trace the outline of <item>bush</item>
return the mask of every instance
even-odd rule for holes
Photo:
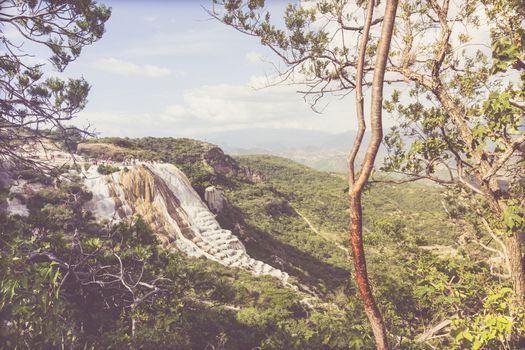
[[[117,167],[110,165],[108,165],[100,164],[97,169],[98,173],[102,174],[103,175],[107,175],[116,172],[120,171],[121,170]]]

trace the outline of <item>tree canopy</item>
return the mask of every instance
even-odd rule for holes
[[[55,141],[70,145],[68,141],[72,136],[86,134],[88,130],[83,130],[70,125],[71,121],[85,106],[90,86],[83,78],[66,80],[49,76],[49,70],[39,57],[35,56],[30,50],[37,51],[38,46],[46,47],[51,53],[49,61],[56,70],[62,71],[81,54],[82,48],[93,43],[103,36],[105,22],[110,18],[111,9],[92,0],[77,0],[59,1],[7,0],[0,3],[0,43],[2,50],[0,57],[0,158],[29,163],[34,163],[29,157],[36,147],[46,147],[46,142]]]
[[[427,179],[467,195],[466,205],[477,215],[476,224],[481,235],[489,235],[495,246],[489,248],[504,255],[513,288],[513,315],[522,314],[525,297],[525,281],[524,264],[520,234],[525,229],[525,198],[523,188],[524,163],[525,63],[524,9],[521,1],[459,1],[439,0],[416,1],[406,0],[399,3],[383,84],[390,85],[393,93],[383,106],[387,113],[397,120],[397,124],[383,141],[391,153],[382,169],[403,175],[403,181]],[[384,25],[388,3],[325,0],[287,5],[282,24],[274,20],[262,1],[215,0],[211,13],[217,19],[243,33],[257,37],[279,57],[285,68],[277,71],[280,80],[304,85],[303,92],[314,108],[326,94],[345,95],[356,89],[357,112],[355,118],[359,121],[360,130],[366,127],[361,107],[366,96],[359,90],[369,87],[374,92],[381,88],[373,80],[378,67],[373,64],[383,54],[380,49],[385,33],[379,29]],[[382,124],[374,124],[374,113],[370,113],[371,132],[382,136]],[[351,188],[354,175],[353,165],[356,148],[350,153],[349,178]],[[523,335],[523,321],[517,321],[514,331]],[[363,36],[365,40],[365,55],[361,56]],[[367,172],[367,162],[357,171]],[[370,3],[373,15],[370,19]]]

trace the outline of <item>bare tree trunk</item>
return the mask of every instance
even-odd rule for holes
[[[357,65],[356,70],[356,110],[358,125],[358,129],[356,137],[354,141],[352,149],[348,157],[349,184],[349,188],[351,188],[355,181],[355,166],[354,166],[357,155],[361,147],[366,127],[364,112],[363,82],[365,61],[367,45],[368,45],[369,35],[371,25],[374,11],[375,1],[373,0],[369,0],[367,7],[367,12],[364,25],[359,44]]]
[[[381,314],[374,299],[368,276],[365,256],[362,238],[362,218],[361,193],[350,194],[351,226],[351,244],[353,256],[356,283],[362,300],[364,305],[365,312],[369,320],[375,340],[377,349],[384,350],[389,348],[387,333],[385,325]]]
[[[351,216],[350,236],[354,263],[355,277],[359,292],[364,305],[365,312],[369,320],[378,350],[388,350],[389,346],[386,328],[383,319],[375,301],[369,281],[362,238],[362,214],[361,195],[369,178],[383,137],[382,120],[383,89],[385,70],[388,58],[397,8],[398,0],[388,0],[386,4],[380,41],[377,50],[372,87],[370,121],[372,136],[369,144],[357,179],[355,178],[354,165],[356,156],[361,147],[365,129],[362,87],[363,81],[363,71],[369,32],[375,2],[370,0],[368,4],[367,15],[359,49],[356,82],[356,105],[359,127],[358,134],[348,158],[349,182],[349,197]]]
[[[524,258],[522,257],[521,246],[522,246],[519,235],[513,233],[513,235],[504,239],[508,254],[508,259],[510,264],[512,284],[513,284],[514,296],[513,304],[516,309],[516,307],[525,308],[525,289]]]

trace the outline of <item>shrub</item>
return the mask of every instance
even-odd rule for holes
[[[102,164],[97,167],[98,174],[99,173],[103,175],[107,175],[116,172],[120,170],[119,168],[111,165],[107,165]]]

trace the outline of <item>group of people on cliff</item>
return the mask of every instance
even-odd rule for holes
[[[110,158],[106,158],[100,159],[95,158],[91,159],[91,164],[96,166],[101,165],[133,166],[143,164],[155,164],[158,162],[155,160],[144,160],[139,158],[135,158],[123,159],[125,160],[119,162],[114,160]]]

